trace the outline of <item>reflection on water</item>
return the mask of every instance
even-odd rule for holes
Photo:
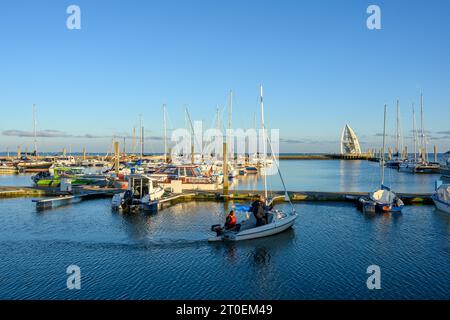
[[[432,206],[406,206],[402,214],[362,214],[350,203],[295,203],[299,216],[293,228],[276,236],[234,243],[208,243],[207,238],[211,236],[210,225],[223,222],[230,207],[229,203],[203,202],[181,203],[154,214],[122,214],[110,210],[110,199],[85,201],[75,205],[38,213],[30,199],[8,199],[0,201],[0,273],[3,277],[0,293],[0,299],[273,299],[447,299],[450,295],[450,282],[441,280],[450,278],[450,215],[438,211]],[[65,290],[65,268],[71,264],[78,264],[86,277],[79,292]],[[366,289],[366,269],[371,263],[382,267],[382,290],[371,292]],[[287,210],[288,206],[281,203],[278,208]]]
[[[360,160],[349,161],[335,160],[281,160],[280,167],[282,172],[288,189],[292,191],[352,191],[367,192],[376,189],[380,184],[380,169],[378,163]],[[385,173],[385,184],[391,187],[394,191],[401,192],[432,192],[434,189],[434,182],[441,176],[436,174],[412,174],[399,172],[396,170],[386,168]],[[263,180],[261,175],[250,174],[245,176],[240,176],[232,181],[230,188],[237,190],[263,190]],[[31,178],[32,174],[22,174],[18,175],[0,175],[0,186],[13,185],[28,186],[32,184]],[[268,189],[275,191],[284,190],[278,175],[272,175],[268,177]]]
[[[293,191],[342,191],[369,192],[379,187],[380,183],[380,168],[378,163],[361,160],[348,161],[336,160],[305,160],[295,161],[285,160],[280,162],[280,167],[286,182],[288,190]],[[432,192],[434,189],[434,182],[441,176],[438,174],[411,174],[399,172],[397,170],[385,168],[385,184],[389,186],[394,190],[398,192]],[[239,178],[237,182],[233,182],[231,188],[239,190],[263,190],[263,178],[259,175],[248,175]],[[268,176],[268,182],[269,190],[279,191],[283,190],[281,182],[278,176]]]

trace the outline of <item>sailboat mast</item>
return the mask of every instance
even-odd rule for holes
[[[413,145],[414,153],[414,162],[418,161],[417,160],[417,136],[416,123],[416,119],[415,112],[414,103],[412,104],[413,120],[413,141],[414,147]]]
[[[228,129],[232,130],[232,121],[233,105],[233,92],[234,91],[230,90],[230,97],[229,114]]]
[[[263,91],[263,87],[264,86],[260,85],[260,93],[261,113],[262,122],[263,148],[264,160],[263,165],[265,169],[266,160],[266,156],[267,150],[266,142],[265,129],[264,110]],[[267,201],[268,194],[267,187],[267,176],[265,171],[264,173],[264,188],[266,203]]]
[[[144,131],[142,115],[141,113],[140,118],[140,157],[141,161],[143,159],[144,149]]]
[[[163,104],[163,109],[164,127],[164,160],[166,163],[167,159],[167,125],[166,120],[167,122],[166,115],[166,104]]]
[[[184,106],[184,125],[186,130],[188,130],[187,117],[187,108],[188,107]]]
[[[426,137],[425,132],[424,125],[423,106],[423,93],[421,93],[420,101],[421,107],[421,130],[422,142],[421,140],[422,146],[421,145],[422,151],[422,160],[428,162],[427,145]]]
[[[135,155],[136,149],[136,127],[133,127],[133,136],[132,147],[132,151],[133,155]]]
[[[36,107],[34,103],[33,105],[33,122],[34,140],[34,153],[37,158],[37,131],[36,114]]]
[[[397,129],[396,136],[396,152],[398,156],[400,152],[400,127],[399,112],[400,114],[399,107],[399,100],[397,100],[397,111],[396,128]]]
[[[219,130],[220,130],[220,117],[219,112],[220,112],[219,110],[220,108],[218,104],[216,107],[216,129]]]
[[[386,118],[387,106],[385,103],[384,108],[384,117],[383,136],[383,143],[380,160],[381,176],[381,186],[385,185],[384,184],[384,172],[385,152],[386,134]]]

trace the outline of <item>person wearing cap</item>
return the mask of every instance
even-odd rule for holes
[[[267,224],[266,211],[267,207],[265,203],[265,197],[262,195],[260,195],[259,199],[252,203],[250,210],[254,215],[256,220],[256,227],[261,226]]]

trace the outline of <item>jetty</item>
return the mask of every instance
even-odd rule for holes
[[[42,199],[34,200],[38,209],[47,209],[76,203],[87,200],[103,198],[109,198],[118,193],[123,192],[123,189],[86,187],[74,189],[73,194],[63,193],[56,190],[29,188],[31,187],[8,187],[6,191],[4,186],[0,190],[0,197],[45,197]],[[183,190],[183,192],[178,194],[174,193],[168,193],[160,199],[152,203],[160,210],[179,203],[192,201],[237,202],[249,202],[257,200],[262,191],[258,190],[231,190],[225,193],[210,191],[188,190]],[[288,191],[288,196],[292,202],[356,202],[360,197],[368,194],[368,192],[334,192],[312,191]],[[406,205],[422,204],[432,204],[431,193],[396,193]],[[284,191],[271,191],[269,193],[275,203],[285,202],[285,195]]]

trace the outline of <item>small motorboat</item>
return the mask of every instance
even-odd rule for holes
[[[253,213],[249,212],[250,207],[242,206],[238,206],[236,209],[237,225],[238,227],[233,230],[226,230],[220,225],[213,225],[210,230],[216,232],[216,236],[212,237],[208,239],[209,242],[224,241],[238,241],[254,239],[274,235],[282,232],[290,228],[294,224],[298,215],[293,209],[290,213],[285,213],[281,210],[271,209],[266,212],[268,223],[261,226],[256,226],[256,220]]]
[[[444,212],[449,213],[450,213],[450,184],[441,184],[436,190],[436,192],[432,195],[432,199],[438,209]]]
[[[112,209],[122,211],[137,211],[141,210],[146,211],[154,211],[157,205],[157,201],[163,196],[165,191],[162,187],[156,185],[156,180],[153,178],[143,174],[132,174],[128,176],[128,189],[124,192],[114,195],[111,203]]]

